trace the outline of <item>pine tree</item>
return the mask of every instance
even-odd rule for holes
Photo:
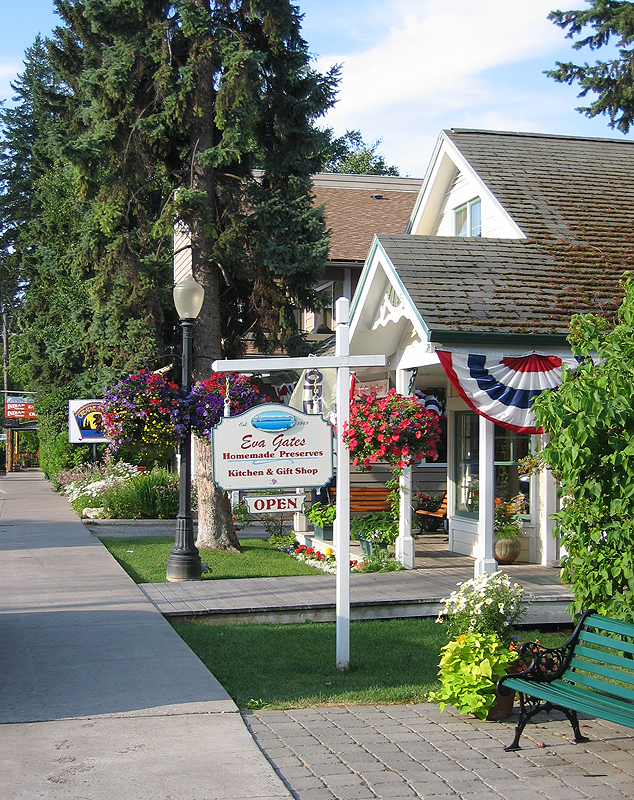
[[[579,97],[586,97],[590,92],[599,96],[590,105],[576,108],[591,118],[605,113],[609,118],[611,126],[627,134],[634,121],[634,3],[609,0],[587,0],[590,7],[582,10],[570,11],[552,11],[548,18],[567,32],[566,37],[570,39],[582,35],[572,46],[577,50],[587,47],[592,51],[599,49],[615,38],[618,44],[618,57],[603,62],[597,60],[593,66],[587,63],[580,65],[569,62],[556,62],[557,69],[545,72],[557,81],[571,85],[576,82],[582,88]]]
[[[337,79],[336,69],[324,78],[310,68],[306,43],[301,39],[299,11],[285,0],[180,0],[170,3],[154,0],[57,0],[56,5],[66,25],[56,31],[52,54],[57,70],[74,95],[83,129],[68,142],[63,152],[76,164],[91,223],[84,233],[86,264],[94,264],[94,295],[105,324],[117,321],[117,304],[127,302],[126,286],[138,295],[137,309],[150,297],[160,298],[153,308],[161,309],[160,292],[168,240],[175,219],[183,220],[190,230],[194,277],[205,287],[205,302],[194,333],[195,378],[208,377],[212,359],[240,353],[247,331],[263,350],[290,346],[297,336],[294,308],[311,306],[316,301],[311,288],[326,263],[327,246],[321,209],[312,208],[309,176],[318,170],[325,140],[313,123],[333,102]],[[219,547],[237,547],[227,500],[211,483],[209,445],[202,445],[199,456],[199,539]],[[260,181],[251,174],[257,159],[265,171]]]

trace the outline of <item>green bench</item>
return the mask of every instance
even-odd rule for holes
[[[563,712],[571,723],[576,743],[589,740],[580,733],[577,712],[586,714],[629,727],[634,729],[634,624],[597,615],[591,610],[584,614],[567,643],[561,647],[548,649],[531,642],[523,643],[518,651],[519,663],[526,668],[522,671],[501,677],[497,685],[499,694],[507,697],[513,690],[519,693],[519,718],[513,742],[504,750],[515,751],[520,749],[519,740],[528,721],[537,713],[557,709]]]

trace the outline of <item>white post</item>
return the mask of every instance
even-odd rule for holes
[[[557,542],[553,534],[555,527],[555,521],[549,517],[557,511],[557,485],[550,469],[545,467],[538,473],[539,493],[539,527],[541,543],[541,565],[546,566],[555,566],[558,560],[557,547]],[[540,445],[542,450],[546,446],[549,440],[549,434],[543,434]]]
[[[336,384],[337,434],[336,517],[334,525],[334,537],[336,552],[336,664],[339,671],[348,671],[350,667],[350,468],[349,451],[342,439],[344,427],[349,419],[349,403],[350,381],[348,366],[338,366]],[[336,357],[349,357],[349,299],[340,297],[336,302]]]
[[[494,557],[494,510],[495,488],[494,463],[494,423],[480,414],[479,419],[479,514],[477,556],[474,566],[474,577],[484,573],[494,573],[497,569],[497,564]]]
[[[411,467],[405,467],[399,481],[400,496],[399,501],[399,534],[395,544],[395,555],[405,569],[413,569],[415,561],[415,541],[411,533],[412,513],[411,495],[412,483],[412,472]],[[398,393],[404,396],[408,395],[410,370],[396,369],[396,388]]]

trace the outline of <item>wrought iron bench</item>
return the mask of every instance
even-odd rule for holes
[[[571,723],[576,743],[589,740],[580,733],[577,711],[634,729],[634,624],[597,615],[591,610],[584,614],[567,643],[560,648],[546,649],[536,643],[528,642],[521,645],[518,655],[520,664],[529,666],[521,672],[504,676],[497,682],[498,692],[504,697],[514,690],[519,694],[520,714],[513,743],[504,749],[510,751],[520,750],[519,740],[528,721],[537,713],[557,709],[563,712]]]
[[[447,516],[447,495],[446,492],[439,507],[436,511],[432,511],[421,509],[417,509],[415,513],[420,517],[419,522],[421,531],[427,531],[432,532],[444,524]]]

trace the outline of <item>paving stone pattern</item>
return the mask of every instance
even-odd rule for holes
[[[460,716],[450,708],[441,715],[436,704],[334,707],[280,711],[243,711],[244,720],[264,754],[297,800],[399,800],[405,798],[483,800],[580,800],[587,798],[614,800],[634,797],[634,737],[629,729],[592,719],[582,720],[582,732],[592,740],[575,746],[569,721],[556,713],[528,725],[522,739],[522,751],[507,754],[503,749],[512,739],[517,717],[501,723],[484,722]]]

